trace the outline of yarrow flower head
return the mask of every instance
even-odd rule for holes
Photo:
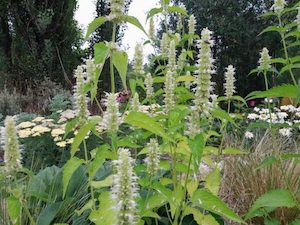
[[[143,61],[143,47],[141,43],[137,43],[135,47],[134,59],[133,66],[134,72],[137,74],[142,75],[144,74]]]
[[[125,1],[123,0],[109,0],[110,4],[110,7],[111,11],[109,16],[108,16],[110,20],[118,19],[120,17],[124,14],[125,6]]]
[[[111,190],[111,196],[113,200],[114,200],[116,204],[115,208],[117,215],[117,225],[135,225],[137,221],[136,220],[136,211],[137,205],[135,200],[138,195],[137,178],[133,170],[134,161],[131,157],[128,149],[122,149],[124,148],[118,150],[118,160],[114,161],[116,169],[116,173],[113,177],[113,182]]]
[[[85,83],[85,79],[82,66],[78,66],[76,70],[75,69],[76,86],[74,87],[74,91],[75,107],[76,115],[79,119],[79,123],[84,123],[88,118],[88,117],[90,114],[88,110],[88,101],[89,101],[85,93],[84,86]]]
[[[269,50],[267,48],[263,48],[260,54],[259,65],[259,69],[263,70],[267,70],[271,68],[271,58],[269,54]]]
[[[154,96],[153,83],[153,79],[150,73],[148,73],[145,78],[144,83],[146,87],[146,98],[149,99],[153,98]]]
[[[168,58],[168,69],[173,72],[176,71],[177,66],[176,65],[176,49],[175,42],[173,39],[170,43]]]
[[[169,47],[170,45],[170,41],[169,37],[167,33],[163,33],[161,42],[160,44],[161,54],[165,57],[167,56]]]
[[[147,143],[148,151],[147,157],[145,160],[146,166],[147,164],[147,169],[148,173],[152,175],[153,176],[156,174],[159,168],[160,156],[160,152],[159,145],[157,141],[157,139],[152,138],[148,144]]]
[[[274,0],[274,4],[272,5],[271,9],[274,10],[275,13],[280,14],[281,14],[281,13],[283,10],[286,4],[287,4],[285,0]]]
[[[153,17],[150,18],[149,27],[149,36],[151,40],[155,40],[156,39],[155,32],[155,28],[154,21]]]
[[[214,43],[214,42],[211,37],[213,33],[208,29],[206,28],[202,30],[201,34],[201,38],[198,45],[199,49],[198,62],[198,69],[196,72],[197,75],[196,80],[196,90],[194,103],[197,109],[203,112],[205,108],[209,102],[209,100],[210,94],[213,88],[211,80],[211,75],[215,73],[214,66],[213,64],[214,60],[212,56],[212,52],[211,48],[213,47]]]
[[[137,92],[136,91],[132,99],[131,100],[131,110],[136,112],[139,111],[140,104],[139,100],[139,96]]]
[[[103,128],[104,129],[108,131],[110,133],[116,133],[118,130],[121,123],[121,119],[119,111],[119,104],[116,98],[118,97],[113,93],[109,93],[111,94],[107,94],[107,98],[105,104],[107,108],[103,115],[103,119],[101,124]]]
[[[21,164],[21,157],[20,148],[18,140],[17,132],[14,119],[10,116],[7,116],[4,122],[5,126],[2,131],[2,141],[4,152],[4,156],[5,168],[6,172],[11,173],[15,172],[22,167]]]
[[[166,75],[165,85],[164,89],[165,93],[164,98],[165,108],[165,112],[168,113],[175,105],[175,90],[176,84],[175,79],[172,72],[169,70]]]
[[[232,97],[235,92],[235,87],[234,82],[236,81],[235,76],[235,68],[231,65],[230,64],[227,68],[227,71],[225,73],[225,85],[224,83],[225,93],[226,97],[228,98]]]

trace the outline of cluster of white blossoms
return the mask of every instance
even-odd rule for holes
[[[186,50],[184,49],[183,48],[178,58],[178,69],[183,70],[186,63]]]
[[[263,48],[260,54],[259,65],[259,67],[258,68],[264,71],[265,71],[271,68],[271,58],[269,54],[269,50],[267,48]]]
[[[212,39],[212,32],[208,29],[206,28],[202,30],[201,34],[201,38],[198,45],[199,49],[198,62],[198,69],[196,72],[197,76],[196,77],[196,90],[194,103],[196,107],[200,112],[205,110],[206,107],[209,102],[210,94],[213,88],[212,86],[211,77],[215,72],[213,63],[215,61],[212,56],[212,52],[211,48],[213,47],[214,43]]]
[[[297,128],[297,126],[300,130],[300,107],[296,107],[292,105],[284,105],[279,108],[278,107],[274,107],[274,112],[270,112],[269,110],[270,109],[254,107],[254,112],[247,115],[247,119],[251,121],[263,121],[269,123],[276,124],[284,126],[289,126],[278,130],[280,131],[278,132],[283,136],[291,136],[293,128]]]
[[[193,36],[195,35],[196,21],[195,16],[193,14],[189,17],[188,28],[189,28],[188,32],[190,36],[189,39],[189,45],[191,45],[193,41]]]
[[[169,48],[170,44],[170,39],[167,33],[163,33],[162,38],[160,44],[161,55],[165,57],[168,55]]]
[[[88,108],[88,102],[89,100],[86,93],[85,92],[85,81],[86,83],[85,77],[82,66],[78,66],[76,70],[75,71],[76,84],[74,88],[74,92],[75,106],[76,116],[79,120],[79,123],[82,124],[87,121],[88,118],[90,114]]]
[[[151,41],[152,39],[152,41],[156,39],[155,28],[154,20],[152,16],[150,19],[149,26],[149,37]]]
[[[153,176],[156,174],[159,168],[160,156],[160,150],[159,145],[157,141],[157,139],[152,138],[148,144],[147,143],[148,152],[147,156],[145,160],[146,166],[147,164],[147,169],[148,173],[152,175]]]
[[[103,115],[103,119],[101,123],[101,127],[105,130],[110,133],[115,133],[117,132],[122,121],[121,115],[119,112],[119,104],[117,101],[117,96],[113,93],[108,93],[105,100],[106,110]]]
[[[96,81],[97,70],[97,66],[94,61],[93,59],[89,59],[87,60],[86,61],[86,76],[87,82]]]
[[[124,15],[125,5],[125,1],[123,0],[109,0],[110,4],[110,7],[111,11],[108,17],[109,20],[112,20],[117,19]]]
[[[136,111],[135,112],[139,111],[140,106],[139,97],[138,93],[136,91],[132,99],[131,100],[131,107],[130,107],[132,111]]]
[[[254,138],[254,134],[252,132],[248,131],[246,131],[245,134],[245,138],[248,139],[253,139]]]
[[[165,94],[164,95],[164,102],[165,112],[168,113],[175,105],[175,90],[176,84],[173,72],[169,71],[168,71],[166,75],[166,77],[164,89]]]
[[[169,49],[168,60],[168,70],[169,70],[173,72],[175,72],[177,68],[176,61],[176,47],[175,42],[173,39],[170,43]]]
[[[21,156],[19,143],[18,139],[17,130],[15,124],[14,118],[10,116],[7,116],[4,122],[5,127],[1,129],[1,142],[3,146],[4,151],[4,155],[5,171],[8,173],[13,173],[17,171],[22,167],[21,162]]]
[[[136,198],[138,195],[137,177],[133,170],[134,160],[131,158],[129,150],[122,148],[118,150],[118,160],[114,161],[114,164],[116,168],[116,172],[113,178],[113,182],[111,190],[111,196],[115,203],[115,207],[114,208],[116,212],[117,216],[117,225],[132,225],[136,224],[136,209],[137,205],[136,202]]]
[[[275,13],[280,14],[283,10],[286,4],[287,4],[285,0],[274,0],[274,4],[272,5],[271,9],[274,10]]]
[[[152,99],[154,96],[153,81],[152,75],[150,73],[146,73],[148,74],[145,77],[144,82],[146,90],[146,98],[148,99]]]
[[[137,43],[135,47],[135,51],[134,55],[133,66],[134,72],[139,75],[143,75],[145,72],[144,73],[144,68],[143,66],[144,62],[143,47],[141,43]]]
[[[194,107],[196,106],[192,106],[191,108],[191,112],[187,119],[187,128],[185,132],[185,134],[192,138],[193,138],[197,135],[201,133],[200,122],[200,116],[199,111]]]
[[[229,65],[226,70],[225,75],[225,82],[224,86],[225,90],[225,95],[227,98],[231,98],[236,91],[235,88],[234,82],[236,81],[235,76],[235,68],[231,65]]]

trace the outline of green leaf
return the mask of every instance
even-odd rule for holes
[[[241,155],[248,154],[248,153],[241,150],[237,148],[225,148],[222,152],[223,154],[234,155]]]
[[[195,77],[190,75],[183,75],[185,76],[180,76],[176,78],[176,82],[191,82],[195,81]]]
[[[220,170],[219,168],[215,168],[213,171],[208,174],[205,180],[205,188],[209,190],[211,192],[216,195],[218,195],[219,190],[221,181],[221,175]]]
[[[170,6],[169,8],[168,6],[168,11],[171,12],[173,12],[178,13],[183,15],[188,16],[187,11],[184,9],[178,6]]]
[[[47,207],[43,209],[39,216],[37,220],[37,225],[50,225],[53,220],[54,220],[60,209],[61,203],[62,202],[58,202],[54,203],[47,205]]]
[[[77,134],[74,138],[74,140],[71,146],[71,157],[73,157],[78,150],[80,145],[91,130],[95,125],[101,121],[101,119],[100,117],[94,116],[84,125],[80,128]]]
[[[246,104],[246,103],[245,99],[240,96],[232,96],[229,98],[228,98],[225,96],[220,96],[222,97],[218,97],[218,101],[223,101],[234,100],[242,102],[245,104]]]
[[[107,57],[109,53],[109,47],[103,42],[99,42],[101,43],[96,43],[94,46],[94,54],[95,64],[104,64]]]
[[[280,221],[279,221],[276,219],[272,219],[268,220],[270,219],[265,219],[264,221],[264,225],[281,225]]]
[[[245,224],[247,224],[235,213],[218,197],[209,192],[202,189],[199,189],[193,194],[192,201],[195,205],[196,204],[204,209],[212,212],[218,215],[227,217],[228,219]]]
[[[95,149],[96,154],[93,160],[89,163],[88,167],[89,175],[90,178],[93,179],[98,170],[101,168],[106,159],[107,157],[108,159],[108,154],[107,150],[100,147]]]
[[[126,79],[127,75],[128,63],[128,56],[126,52],[120,51],[114,51],[112,54],[112,59],[113,63],[117,70],[122,81],[123,86],[126,90],[127,88]]]
[[[232,117],[225,111],[221,109],[215,109],[211,111],[211,114],[216,118],[221,119],[219,120],[224,120],[228,122],[234,123],[234,121]]]
[[[104,180],[100,181],[92,181],[91,185],[95,188],[98,189],[105,187],[108,187],[112,185],[113,181],[113,175],[111,175],[107,177]]]
[[[205,140],[203,134],[199,134],[193,139],[188,141],[189,148],[190,148],[192,153],[194,164],[196,167],[196,169],[200,165],[203,152],[205,145]]]
[[[147,20],[157,14],[162,12],[163,10],[163,8],[161,7],[159,8],[152,8],[149,12],[147,16]]]
[[[145,113],[137,112],[130,112],[126,118],[125,119],[125,123],[132,124],[130,125],[145,129],[153,133],[169,140],[170,140],[170,138],[165,132],[161,125],[152,118],[146,114]]]
[[[73,174],[79,167],[80,166],[84,163],[84,160],[74,157],[67,161],[68,162],[64,165],[63,170],[63,195],[64,197],[70,180]]]
[[[247,220],[255,216],[256,211],[260,209],[260,208],[269,207],[278,208],[283,207],[292,208],[296,206],[296,203],[290,191],[286,190],[277,189],[266,193],[257,199],[249,210],[245,217],[246,221]]]
[[[250,93],[246,98],[246,100],[256,99],[257,98],[276,97],[289,97],[296,98],[297,94],[297,87],[293,85],[284,85],[280,86],[277,86],[270,89],[266,91],[255,91]]]
[[[90,213],[89,218],[89,220],[97,225],[109,225],[116,224],[117,220],[116,212],[113,207],[114,207],[115,202],[111,200],[110,193],[108,192],[104,192],[100,194],[99,199],[100,203],[99,208],[98,210],[94,210]]]
[[[256,169],[257,170],[261,169],[274,164],[279,162],[279,160],[274,156],[268,156],[268,157],[264,159]]]
[[[9,217],[13,225],[21,225],[22,206],[20,200],[17,198],[13,196],[9,196],[7,199],[7,208]]]
[[[262,31],[259,35],[260,35],[267,32],[279,32],[280,33],[285,31],[285,28],[278,26],[270,26],[268,27]]]
[[[289,64],[285,66],[280,70],[280,74],[282,74],[287,71],[293,69],[300,69],[300,63],[296,64]]]
[[[147,36],[147,33],[144,28],[141,24],[139,20],[135,17],[133,16],[125,15],[121,17],[121,19],[135,26],[145,33]]]
[[[87,40],[91,33],[92,33],[99,27],[107,21],[107,18],[102,16],[103,17],[99,17],[93,20],[88,26],[87,33],[86,32],[85,40]]]

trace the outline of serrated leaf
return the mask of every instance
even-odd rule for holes
[[[298,64],[289,64],[285,66],[280,70],[280,74],[282,74],[287,71],[293,69],[300,69],[300,63],[296,63]]]
[[[176,78],[176,82],[191,82],[195,81],[195,77],[190,75],[183,75],[185,76],[180,76]]]
[[[234,212],[218,197],[209,192],[202,189],[198,189],[194,194],[192,198],[192,202],[203,208],[216,214],[222,216],[226,217],[231,220],[245,224],[247,224]]]
[[[237,148],[225,148],[222,152],[223,154],[234,155],[241,155],[248,154],[248,153],[241,150]]]
[[[121,19],[135,26],[145,33],[147,36],[147,33],[144,28],[141,24],[139,20],[135,17],[133,16],[125,15],[121,17]]]
[[[70,180],[73,174],[84,162],[85,161],[76,157],[74,157],[67,161],[63,168],[63,195],[64,197]]]
[[[88,25],[88,28],[85,36],[85,40],[87,40],[90,35],[99,27],[107,21],[107,18],[105,17],[99,17],[95,19]]]
[[[160,124],[157,122],[152,118],[146,114],[145,113],[137,112],[130,112],[128,116],[125,118],[124,122],[140,128],[142,128],[162,137],[167,139],[170,140],[170,138],[166,133]]]
[[[253,99],[259,98],[274,97],[287,97],[296,98],[297,94],[297,87],[293,85],[284,85],[280,86],[277,86],[270,89],[266,91],[255,91],[250,93],[246,98],[247,101]]]
[[[168,11],[171,12],[173,12],[178,13],[183,15],[188,16],[187,11],[184,9],[178,6],[170,6],[169,8],[168,6]]]
[[[286,30],[282,27],[278,26],[270,26],[268,27],[262,31],[259,35],[260,35],[267,32],[279,32],[280,33],[285,31]]]
[[[157,14],[162,12],[163,10],[163,8],[161,7],[159,8],[152,8],[149,12],[147,16],[147,20]]]
[[[213,171],[208,174],[205,180],[205,188],[209,190],[209,191],[215,195],[218,195],[219,190],[221,181],[221,174],[219,168],[215,168]]]
[[[113,175],[111,175],[107,177],[104,180],[100,181],[92,181],[91,185],[95,188],[98,189],[105,187],[108,187],[112,185],[113,181]]]
[[[246,220],[251,219],[249,218],[255,217],[255,213],[258,209],[266,207],[270,207],[277,208],[283,207],[292,208],[296,206],[296,203],[290,191],[286,190],[277,189],[277,190],[270,191],[266,193],[257,199],[249,210],[245,217]]]
[[[194,139],[190,139],[188,142],[188,145],[192,153],[194,164],[196,168],[199,167],[203,153],[203,152],[205,145],[205,140],[203,134],[198,134]]]
[[[112,54],[112,58],[113,64],[116,68],[122,81],[123,86],[126,90],[127,86],[126,81],[128,65],[128,56],[126,52],[120,51],[114,51]]]
[[[11,221],[13,225],[21,225],[22,206],[21,203],[19,199],[13,196],[9,196],[7,199],[7,209],[10,220]]]

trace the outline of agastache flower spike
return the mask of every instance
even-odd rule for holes
[[[274,0],[274,4],[272,5],[271,9],[274,10],[275,13],[280,14],[281,14],[281,13],[283,10],[286,4],[287,4],[285,0]]]
[[[118,160],[114,161],[116,168],[116,173],[113,177],[113,182],[111,190],[111,196],[113,200],[114,200],[116,204],[115,208],[117,215],[117,225],[135,225],[137,221],[136,220],[136,211],[137,205],[135,200],[138,195],[137,178],[133,170],[134,160],[131,158],[129,150],[121,148],[118,152]]]
[[[168,69],[173,72],[176,71],[176,49],[175,42],[173,39],[170,43],[169,53],[168,58]]]
[[[271,58],[269,54],[269,50],[267,48],[263,48],[261,53],[260,54],[259,65],[259,69],[263,70],[267,70],[271,68]]]
[[[147,166],[147,170],[150,175],[154,176],[157,172],[159,168],[160,156],[160,152],[159,145],[156,139],[152,138],[148,144],[147,143],[148,150],[148,154],[146,160],[145,158],[145,162]]]
[[[183,30],[183,25],[182,18],[179,14],[177,22],[176,29],[178,32],[181,32],[182,28]]]
[[[137,92],[135,92],[134,96],[131,100],[131,110],[137,112],[139,110],[140,104],[139,100],[139,96]]]
[[[96,82],[96,73],[97,67],[93,59],[88,59],[86,62],[86,70],[87,78],[87,82],[91,82],[92,81]]]
[[[191,15],[189,19],[189,24],[188,22],[189,28],[189,35],[192,36],[196,33],[195,32],[196,20],[194,15]],[[193,39],[191,36],[189,39],[189,44],[192,44]]]
[[[120,123],[121,123],[121,119],[119,111],[119,105],[116,98],[116,95],[112,93],[108,94],[107,93],[106,107],[107,107],[105,112],[104,113],[102,123],[101,122],[102,127],[110,133],[115,133],[118,131]]]
[[[145,78],[144,83],[146,87],[146,98],[149,99],[153,98],[154,96],[153,83],[153,79],[150,73],[148,73]]]
[[[200,122],[200,115],[198,110],[194,107],[192,107],[192,110],[190,116],[188,116],[187,126],[187,130],[186,130],[185,134],[193,138],[197,135],[201,133]]]
[[[161,50],[161,54],[165,57],[167,56],[170,43],[169,37],[167,33],[163,33],[162,38],[160,45]]]
[[[212,39],[211,38],[212,32],[208,29],[206,28],[202,30],[201,35],[201,39],[199,42],[198,46],[200,50],[199,49],[198,62],[198,70],[196,71],[197,75],[196,80],[196,86],[197,84],[194,103],[196,107],[199,111],[204,111],[204,110],[209,102],[210,93],[213,89],[211,79],[211,75],[215,73],[214,66],[213,64],[214,60],[212,56],[212,52],[211,48],[213,47],[214,43]]]
[[[155,32],[155,28],[154,21],[153,17],[151,17],[149,27],[149,36],[151,40],[155,40],[156,39]]]
[[[134,72],[140,75],[143,75],[144,74],[143,61],[143,47],[141,43],[137,43],[135,47],[134,60],[133,66]]]
[[[165,85],[164,89],[165,93],[164,98],[165,108],[165,112],[168,113],[175,105],[175,89],[176,85],[173,73],[170,71],[168,71],[166,75]]]
[[[178,58],[178,67],[180,70],[184,69],[184,68],[186,61],[186,51],[184,48]]]
[[[89,101],[85,93],[84,87],[85,81],[85,79],[82,66],[78,66],[76,70],[75,71],[76,85],[74,88],[74,92],[75,106],[76,116],[78,117],[80,125],[81,124],[83,124],[88,118],[88,117],[90,114],[88,110],[88,101]]]
[[[111,11],[109,16],[108,16],[110,20],[112,20],[116,19],[120,17],[124,14],[125,3],[124,0],[109,0],[110,4],[110,7]]]
[[[227,98],[231,98],[236,91],[235,92],[235,87],[234,82],[236,81],[235,76],[235,68],[231,65],[230,64],[227,68],[227,71],[225,73],[225,82],[224,86],[225,90],[225,95]]]
[[[2,131],[2,140],[4,152],[4,156],[5,168],[6,172],[11,173],[15,172],[22,167],[21,164],[21,157],[20,148],[18,140],[17,132],[14,119],[10,116],[7,116],[4,122],[5,126]]]

